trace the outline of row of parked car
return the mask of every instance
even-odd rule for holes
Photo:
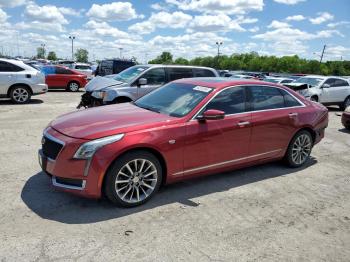
[[[31,96],[45,93],[49,89],[65,89],[69,91],[76,92],[81,88],[85,87],[85,91],[77,108],[85,107],[85,108],[104,105],[134,101],[139,98],[167,83],[175,80],[185,78],[202,77],[218,78],[220,75],[229,78],[245,80],[256,80],[261,79],[266,82],[281,84],[291,88],[308,99],[326,105],[337,105],[343,110],[350,106],[350,86],[349,79],[338,77],[332,77],[308,75],[270,76],[262,73],[226,72],[219,72],[212,68],[191,66],[169,65],[135,65],[128,68],[117,74],[113,74],[102,76],[98,76],[90,80],[88,74],[74,69],[59,65],[43,65],[39,66],[29,65],[17,60],[0,59],[0,97],[10,98],[14,103],[25,103],[29,101]],[[113,61],[105,60],[103,66],[101,62],[100,68],[112,68],[110,73],[123,68],[116,68],[118,64]],[[124,64],[125,67],[129,65]]]

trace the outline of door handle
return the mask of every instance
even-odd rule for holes
[[[289,113],[289,117],[293,118],[299,115],[297,114],[299,113]]]
[[[239,122],[237,125],[240,127],[243,127],[248,125],[251,123],[247,121],[241,121],[243,122]]]

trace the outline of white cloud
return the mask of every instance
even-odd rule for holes
[[[26,0],[0,0],[0,7],[14,7],[22,5],[26,3]]]
[[[294,5],[300,3],[300,2],[304,2],[306,0],[273,0],[278,3],[290,5]]]
[[[240,26],[237,22],[233,20],[228,16],[224,14],[220,14],[216,15],[210,15],[196,16],[189,25],[189,28],[195,31],[199,32],[220,31],[227,31],[231,30],[240,31],[245,31],[245,29]]]
[[[98,5],[100,4],[93,4],[87,13],[87,16],[91,17],[91,18],[100,20],[117,21],[123,21],[134,19],[139,17],[136,12],[131,3],[127,2],[113,2],[113,3]]]
[[[248,29],[248,31],[254,33],[258,32],[260,28],[258,26],[254,26],[253,28]]]
[[[309,21],[313,24],[320,24],[334,19],[334,16],[331,14],[327,12],[320,12],[317,14],[318,16],[314,18],[310,18]]]
[[[187,10],[199,12],[211,13],[241,14],[244,14],[253,11],[262,11],[264,5],[263,0],[229,0],[231,1],[223,0],[165,0],[169,4],[176,5],[179,9],[183,10]]]
[[[326,51],[326,59],[334,59],[338,60],[341,58],[345,59],[349,59],[350,57],[350,48],[339,45],[330,45],[332,46],[327,46]]]
[[[64,7],[60,7],[58,8],[61,13],[65,15],[74,16],[80,16],[80,13],[82,12],[73,9],[71,8]]]
[[[130,26],[129,29],[130,31],[137,32],[141,34],[147,34],[153,32],[157,27],[160,28],[183,28],[192,20],[192,16],[189,15],[179,11],[172,13],[170,13],[162,11],[162,12],[152,14],[150,18],[146,21],[141,22]]]
[[[302,15],[295,15],[293,16],[289,16],[285,19],[288,21],[301,21],[307,19]]]
[[[49,23],[68,24],[68,22],[65,18],[63,14],[61,12],[56,6],[50,5],[39,6],[33,2],[31,2],[26,6],[25,11],[25,15],[30,18],[36,21],[39,21]]]
[[[94,33],[101,36],[106,36],[118,38],[128,38],[129,36],[129,34],[114,27],[105,22],[97,22],[93,20],[89,20],[85,25],[86,28],[91,29],[93,30],[93,34]]]
[[[14,28],[18,30],[27,30],[32,29],[40,31],[60,32],[62,32],[66,31],[64,27],[60,24],[59,23],[55,23],[36,21],[30,21],[23,22],[24,21],[14,24]]]
[[[326,26],[332,28],[333,28],[341,26],[348,26],[350,25],[350,21],[341,21],[339,22],[330,23]]]
[[[291,26],[288,23],[282,22],[275,20],[274,19],[268,27],[269,28],[279,29],[282,28],[288,28]]]
[[[0,24],[5,23],[8,18],[8,17],[7,13],[0,8]]]
[[[159,3],[155,3],[151,5],[151,8],[157,11],[169,11],[169,6],[164,5],[164,4]]]

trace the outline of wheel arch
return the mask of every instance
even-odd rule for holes
[[[313,140],[313,144],[315,142],[316,138],[316,131],[310,126],[306,126],[302,127],[295,132],[290,140],[289,144],[291,142],[295,135],[299,132],[304,130],[309,132],[311,135]]]
[[[7,95],[7,97],[10,97],[10,92],[11,94],[12,89],[18,86],[23,86],[29,89],[31,95],[33,95],[33,91],[31,87],[29,87],[31,86],[25,83],[16,83],[12,85],[8,88]]]
[[[117,96],[113,101],[113,103],[118,103],[118,101],[121,102],[129,102],[133,101],[133,99],[127,96],[123,95],[119,96]]]
[[[117,155],[111,162],[103,175],[102,179],[102,183],[100,183],[101,189],[101,194],[104,195],[104,188],[106,177],[106,175],[112,167],[112,166],[118,159],[119,158],[129,153],[137,151],[142,151],[150,153],[154,155],[159,161],[162,168],[162,185],[166,184],[167,176],[167,166],[165,158],[162,153],[158,150],[152,147],[146,146],[139,146],[131,148],[130,148]]]

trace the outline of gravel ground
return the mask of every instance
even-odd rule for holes
[[[54,190],[49,184],[49,180],[40,171],[37,159],[37,151],[40,145],[42,131],[50,120],[63,113],[73,111],[78,103],[81,93],[51,92],[34,98],[30,105],[13,105],[7,101],[0,101],[0,200],[0,261],[283,261],[350,261],[350,133],[342,128],[336,109],[330,109],[330,120],[325,139],[314,148],[311,159],[306,167],[299,169],[288,169],[278,162],[166,186],[149,202],[143,206],[131,209],[116,208],[106,201],[84,199]]]

